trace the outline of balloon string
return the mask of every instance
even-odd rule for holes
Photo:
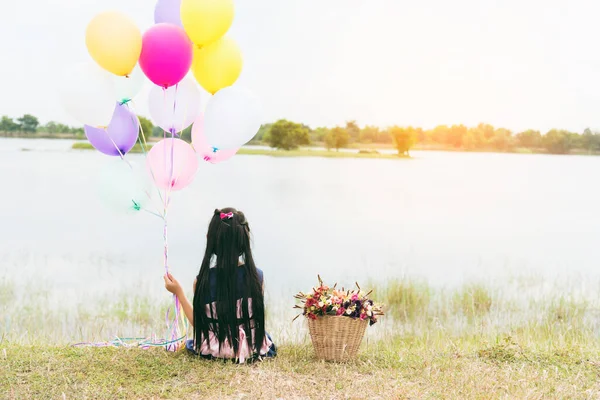
[[[144,130],[138,116],[138,123],[140,130],[140,135],[138,138],[139,143],[145,158],[147,158],[148,154],[146,149],[147,143]],[[154,172],[152,168],[149,168],[152,179],[156,186],[156,180]],[[157,186],[156,188],[159,196],[161,203],[163,202],[162,194],[159,188]],[[151,201],[151,195],[145,190],[147,196]],[[134,107],[135,105],[133,99],[131,102]],[[138,115],[134,113],[136,116]],[[164,214],[162,217],[164,218]]]
[[[168,185],[165,187],[164,206],[164,224],[163,228],[164,250],[164,256],[165,272],[169,274],[168,257],[168,212],[170,204],[170,194],[175,182],[173,182],[174,168],[174,133],[172,128],[171,130],[171,140],[170,157],[167,159],[167,150],[166,145],[163,151],[164,157],[163,159],[168,162],[168,166],[169,175]],[[180,307],[181,307],[179,300],[176,295],[173,295],[175,310],[172,323],[167,328],[170,332],[170,338],[172,343],[179,335],[179,328],[181,317]],[[173,107],[173,116],[175,116],[177,92],[178,88],[176,85]],[[178,347],[171,344],[166,346],[167,351],[175,351]],[[169,325],[169,313],[166,314],[167,325]],[[168,132],[164,131],[164,139],[166,140]],[[163,89],[165,96],[165,104],[166,102],[166,90]]]
[[[183,342],[187,336],[187,328],[185,333],[173,340],[161,339],[157,340],[152,338],[125,338],[117,337],[113,340],[108,342],[90,343],[92,342],[84,342],[73,344],[72,347],[123,347],[127,348],[138,347],[143,349],[147,349],[151,347],[165,347],[172,346],[178,349],[183,346]]]
[[[134,169],[131,163],[126,159],[125,155],[119,148],[114,141],[110,135],[106,132],[107,136],[118,152],[121,160],[126,163],[129,167],[130,169]],[[164,217],[157,212],[154,212],[141,207],[134,201],[132,200],[134,204],[134,208],[145,211],[160,218]],[[147,192],[149,191],[144,190],[144,192],[149,199],[151,199],[150,193]],[[141,124],[139,124],[139,119],[137,116],[135,117],[138,121],[138,124],[141,129]]]
[[[175,309],[173,316],[173,320],[171,321],[170,309],[167,310],[165,318],[167,329],[167,336],[169,340],[165,341],[166,350],[171,351],[177,350],[177,346],[178,338],[187,336],[187,320],[181,318],[181,305],[178,298],[174,294],[173,301]],[[163,220],[164,261],[165,273],[169,273],[168,257],[169,253],[168,240],[168,212],[170,204],[170,194],[172,186],[170,183],[165,189],[164,197],[159,188],[157,188],[163,207],[163,212],[161,216]],[[164,149],[163,158],[165,161],[169,160],[169,166],[165,165],[169,170],[169,183],[173,181],[174,167],[174,149],[173,132],[171,132],[171,154],[170,161],[167,157],[167,148]],[[146,141],[144,131],[140,122],[141,136],[145,145]],[[183,334],[179,334],[181,321],[185,324]],[[156,178],[153,170],[150,170],[154,182],[156,185]],[[148,155],[140,139],[140,144],[146,156]],[[166,90],[163,89],[165,97],[165,108],[166,106]],[[167,133],[165,130],[163,134],[165,140],[167,137]],[[177,106],[174,103],[174,108]]]
[[[158,217],[162,219],[164,219],[163,216],[157,213],[152,211],[145,208],[140,207],[142,208],[139,209],[142,211],[144,211]]]
[[[131,168],[132,167],[128,160],[125,157],[125,155],[117,145],[113,139],[108,133],[108,131],[105,131],[106,134],[109,139],[115,148],[118,152],[121,159],[123,161]]]
[[[173,295],[175,311],[171,322],[170,315],[170,309],[167,309],[165,319],[167,330],[167,338],[159,340],[152,338],[123,338],[117,337],[113,340],[108,342],[94,343],[89,343],[85,342],[74,344],[73,347],[138,347],[144,349],[152,347],[164,347],[168,351],[177,351],[185,344],[185,340],[187,336],[189,323],[186,318],[181,317],[183,313],[181,304],[177,296]],[[174,185],[173,179],[174,169],[174,132],[171,132],[171,153],[169,169],[169,183],[165,189],[165,194],[163,198],[160,188],[156,187],[164,207],[162,215],[151,211],[141,207],[134,202],[134,206],[140,209],[163,219],[164,259],[165,272],[169,274],[168,257],[168,221],[167,216],[170,203],[170,196],[171,190]],[[144,155],[147,157],[146,148],[147,144],[143,128],[138,116],[138,121],[141,135],[138,139]],[[122,160],[126,162],[132,169],[132,165],[125,159],[124,155],[109,135],[110,140],[118,151]],[[151,173],[153,180],[156,186],[156,178],[151,168]],[[164,149],[164,160],[167,161],[166,154],[167,148]],[[164,140],[167,136],[167,132],[164,130]],[[165,95],[165,103],[166,101],[166,92],[163,88]],[[183,322],[183,328],[179,328]],[[176,106],[174,101],[174,112]],[[150,193],[146,192],[149,198]]]

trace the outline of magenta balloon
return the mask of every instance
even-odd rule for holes
[[[158,1],[155,7],[154,19],[156,24],[163,23],[169,23],[183,28],[181,20],[181,16],[180,12],[181,6],[181,0],[158,0]]]
[[[167,138],[155,144],[149,152],[146,160],[149,173],[157,186],[162,189],[169,189],[175,191],[183,189],[190,184],[193,180],[198,167],[198,160],[194,151],[190,145],[181,139],[171,138]]]
[[[166,88],[176,85],[185,77],[189,70],[192,62],[193,54],[193,47],[192,43],[183,29],[177,26],[165,23],[161,23],[150,28],[143,36],[142,50],[139,62],[141,68],[150,81],[161,87]]]
[[[116,104],[112,119],[107,128],[97,128],[86,125],[84,128],[87,138],[94,148],[107,155],[114,156],[120,156],[129,152],[133,147],[138,139],[139,129],[139,121],[136,115],[131,112],[126,105]]]
[[[239,148],[220,150],[212,147],[208,142],[204,134],[204,116],[202,114],[194,123],[192,130],[192,143],[196,152],[201,158],[210,163],[215,164],[226,161],[233,157],[238,152]]]

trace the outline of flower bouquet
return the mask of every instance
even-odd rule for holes
[[[294,297],[302,303],[294,307],[303,310],[303,314],[307,319],[311,338],[317,357],[329,361],[346,361],[355,358],[363,338],[367,326],[375,324],[379,316],[383,315],[382,305],[375,302],[368,297],[373,292],[363,293],[358,283],[355,290],[337,290],[337,284],[332,287],[325,285],[319,276],[319,286],[307,294],[301,292]]]

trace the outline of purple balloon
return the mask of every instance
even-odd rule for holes
[[[137,116],[128,110],[128,106],[117,103],[110,123],[106,129],[102,128],[98,128],[87,125],[84,128],[87,138],[94,148],[103,153],[110,156],[120,156],[129,152],[133,147],[137,140],[139,132],[139,122]]]
[[[158,0],[158,1],[155,7],[155,11],[154,15],[155,23],[168,23],[176,25],[183,28],[181,20],[180,12],[181,4],[181,0]]]

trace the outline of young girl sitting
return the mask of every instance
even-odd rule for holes
[[[194,327],[194,340],[188,340],[187,349],[194,354],[210,359],[232,359],[242,363],[276,355],[276,347],[265,330],[264,289],[263,272],[255,266],[250,245],[250,229],[244,214],[231,207],[221,210],[215,210],[208,229],[206,250],[202,264],[194,285],[193,308],[179,283],[170,273],[164,277],[166,289],[177,296],[189,321]]]

